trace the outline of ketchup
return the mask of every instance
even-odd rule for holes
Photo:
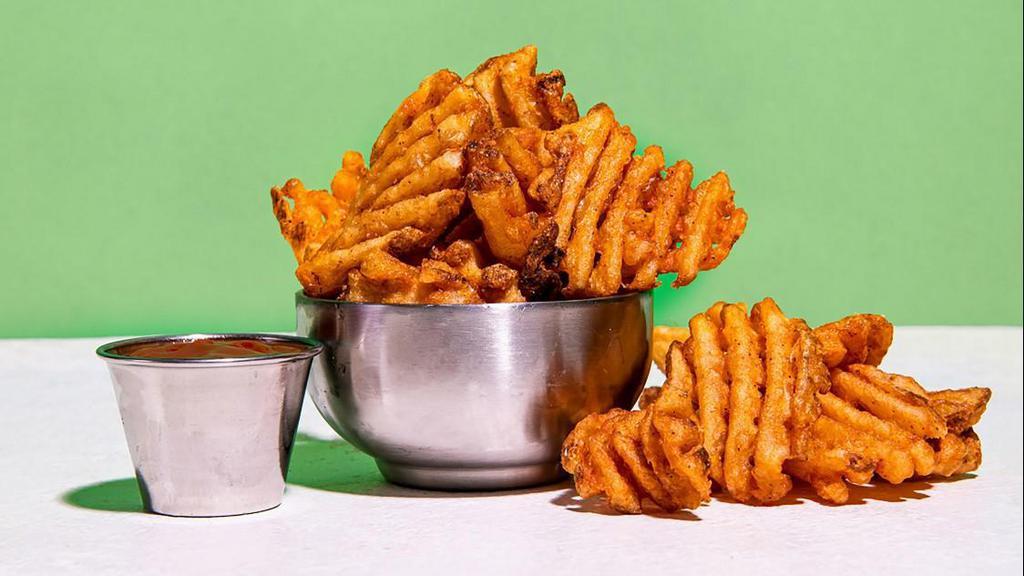
[[[305,350],[309,347],[301,343],[240,338],[224,338],[222,339],[205,339],[143,343],[124,346],[116,350],[118,355],[140,358],[167,359],[210,359],[250,357],[296,353]]]

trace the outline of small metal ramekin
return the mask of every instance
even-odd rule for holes
[[[309,338],[261,334],[195,334],[137,338],[107,343],[95,351],[108,363],[128,445],[146,510],[164,515],[201,517],[234,515],[262,511],[280,505],[293,441],[312,360],[322,349],[322,345]],[[131,344],[234,338],[303,344],[307,347],[298,352],[250,357],[210,359],[154,359],[120,355],[118,351]]]

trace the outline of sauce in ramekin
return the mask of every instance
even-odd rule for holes
[[[209,359],[255,357],[297,353],[309,349],[308,345],[295,342],[264,340],[248,338],[206,338],[204,339],[149,342],[126,345],[117,349],[116,353],[126,357],[153,359]]]

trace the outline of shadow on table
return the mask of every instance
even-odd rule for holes
[[[452,492],[430,491],[403,487],[388,483],[379,472],[373,459],[341,439],[325,440],[299,433],[293,448],[287,481],[291,484],[327,491],[359,495],[405,498],[476,498],[541,492],[568,487],[567,481],[541,486],[516,490],[481,492]]]
[[[923,491],[930,489],[938,480],[929,478],[928,480],[917,480],[907,481],[897,485],[881,482],[862,485],[848,485],[849,497],[845,503],[837,504],[824,500],[808,485],[801,483],[794,486],[793,490],[781,500],[770,505],[779,505],[802,504],[805,500],[828,506],[851,505],[864,505],[870,501],[885,502],[899,502],[924,499],[930,496]],[[727,496],[719,499],[726,500]],[[970,474],[963,477],[971,477]]]
[[[551,503],[573,512],[611,516],[624,515],[611,508],[603,498],[582,499],[572,488],[568,488],[551,500]],[[643,505],[644,514],[653,517],[689,521],[700,521],[699,517],[691,511],[685,510],[669,513],[658,508],[645,501]]]
[[[930,497],[925,491],[940,483],[954,482],[965,479],[974,478],[976,474],[962,474],[948,478],[929,478],[925,480],[908,481],[898,485],[894,485],[882,482],[864,485],[849,485],[849,499],[844,505],[864,505],[870,501],[885,502],[898,502],[924,499]],[[616,515],[620,514],[609,507],[603,498],[583,499],[570,487],[552,499],[551,503],[575,512],[605,515]],[[777,506],[800,505],[807,501],[829,506],[837,506],[820,498],[810,486],[799,483],[781,500],[764,506]],[[682,511],[675,513],[667,513],[645,503],[644,513],[649,516],[672,519],[693,521],[701,519],[691,511]],[[727,495],[719,493],[712,496],[714,501],[739,504]]]
[[[491,492],[433,492],[401,487],[387,483],[380,474],[373,460],[342,440],[324,440],[299,433],[294,446],[288,478],[288,483],[316,489],[351,494],[389,497],[456,498],[502,496],[564,489],[551,503],[577,512],[603,514],[617,514],[598,499],[582,500],[566,481],[549,485],[518,490]],[[63,502],[79,508],[113,512],[143,512],[143,505],[136,478],[123,478],[88,485],[70,490],[60,495]],[[896,502],[927,498],[925,491],[935,484],[973,478],[975,474],[965,474],[949,478],[931,478],[926,481],[912,481],[897,485],[882,483],[850,487],[849,505],[863,505],[869,501]],[[805,500],[826,504],[807,486],[799,484],[784,499],[772,505],[801,505]],[[700,520],[695,514],[688,512],[669,514],[651,510],[653,516],[687,520]],[[715,500],[733,502],[726,496],[716,495]]]
[[[107,481],[89,485],[71,490],[61,495],[61,500],[69,505],[81,508],[103,511],[116,512],[144,512],[143,505],[137,481],[134,477]]]
[[[449,492],[427,491],[397,486],[389,483],[381,476],[373,459],[359,451],[343,440],[325,440],[299,433],[296,437],[287,478],[289,484],[327,491],[360,495],[407,498],[466,498],[511,495],[546,491],[568,487],[567,481],[548,485],[517,490],[484,492]],[[61,495],[61,501],[79,508],[112,512],[144,512],[138,484],[135,478],[123,478],[88,485],[70,490]]]

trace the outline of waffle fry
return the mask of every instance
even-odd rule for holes
[[[579,208],[574,217],[575,223],[566,247],[565,266],[568,276],[567,289],[570,295],[586,295],[591,273],[595,264],[596,246],[596,237],[599,220],[604,212],[614,189],[619,183],[625,168],[629,162],[636,144],[636,140],[629,128],[624,126],[618,126],[611,132],[607,144],[601,153],[594,171],[583,193]]]
[[[724,306],[719,316],[722,323],[722,335],[729,351],[727,362],[729,381],[729,418],[723,464],[723,481],[719,485],[725,487],[733,497],[742,502],[753,501],[756,488],[753,472],[758,434],[758,421],[762,408],[762,391],[765,385],[765,371],[761,361],[762,349],[761,337],[749,321],[745,310],[734,304]]]
[[[599,259],[588,280],[588,288],[591,293],[598,296],[610,295],[619,291],[623,283],[623,271],[624,245],[626,233],[626,214],[638,206],[642,189],[646,187],[659,177],[664,164],[664,159],[661,149],[655,145],[646,149],[642,155],[632,159],[621,184],[615,195],[600,227],[597,251]],[[663,353],[655,357],[664,357]]]
[[[877,478],[896,485],[911,478],[954,475],[975,470],[981,463],[981,444],[973,429],[983,413],[992,393],[983,387],[929,392],[909,376],[886,373],[871,364],[849,363],[853,358],[878,363],[891,343],[892,327],[880,316],[858,314],[812,331],[802,320],[786,317],[772,299],[764,299],[747,314],[745,306],[719,302],[691,319],[688,328],[657,327],[662,342],[669,342],[665,360],[666,386],[644,390],[638,412],[620,412],[610,428],[631,439],[639,433],[643,445],[646,419],[652,419],[657,407],[668,401],[670,384],[677,400],[686,398],[681,414],[691,414],[695,425],[686,429],[688,441],[679,450],[698,448],[706,460],[706,481],[741,503],[776,502],[791,491],[793,480],[808,482],[823,501],[840,504],[850,499],[849,484],[865,484]],[[664,461],[646,452],[646,468],[630,446],[618,456],[621,468],[632,471],[621,478],[641,501],[629,500],[629,510],[612,503],[613,508],[636,513],[645,498],[660,508],[692,507],[701,501],[686,496],[699,482],[691,476],[678,486],[666,480]]]
[[[308,295],[388,302],[431,301],[436,290],[408,281],[407,269],[388,265],[368,275],[359,269],[365,256],[381,250],[425,274],[428,280],[441,281],[443,266],[425,261],[430,251],[463,240],[474,242],[481,252],[480,269],[491,267],[489,287],[473,287],[482,302],[592,298],[657,287],[660,274],[676,273],[675,287],[692,282],[698,271],[712,269],[724,259],[746,225],[746,212],[735,207],[728,179],[722,172],[692,189],[693,167],[684,159],[666,168],[661,149],[653,145],[634,158],[636,138],[605,104],[597,104],[582,118],[560,72],[536,73],[537,49],[528,45],[518,51],[490,58],[464,79],[445,69],[428,76],[398,106],[372,145],[368,167],[357,152],[346,153],[331,182],[330,192],[306,190],[294,181],[271,192],[275,213],[299,263],[296,275]],[[456,290],[450,301],[476,302],[466,291]],[[405,227],[417,231],[387,236]],[[381,279],[381,271],[400,275]],[[354,290],[348,287],[349,278],[359,284]],[[403,240],[393,246],[385,237]]]
[[[831,391],[841,398],[853,404],[862,406],[877,416],[894,422],[901,427],[922,438],[940,438],[947,433],[945,422],[929,404],[927,396],[915,394],[906,389],[892,384],[892,376],[885,373],[872,366],[856,364],[848,367],[848,371],[838,370],[833,373]]]
[[[522,302],[524,298],[518,287],[518,275],[506,266],[498,264],[481,267],[484,258],[476,245],[469,241],[462,240],[454,242],[443,250],[435,247],[419,266],[412,266],[383,251],[370,253],[354,270],[349,270],[349,283],[344,298],[357,302],[455,304],[469,304],[487,302]]]
[[[673,344],[668,353],[668,364],[676,366],[656,400],[641,411],[632,412],[616,409],[604,414],[588,416],[576,426],[563,445],[562,465],[575,477],[578,494],[585,498],[605,494],[612,509],[627,513],[641,513],[643,500],[647,498],[663,509],[671,511],[696,507],[709,498],[711,485],[708,476],[708,457],[701,444],[697,416],[693,406],[694,378],[683,360],[681,344]]]
[[[688,327],[678,327],[662,326],[654,326],[651,347],[653,360],[657,366],[663,373],[666,371],[665,364],[665,360],[668,349],[672,342],[677,341],[684,343],[690,337],[690,331]]]
[[[984,412],[991,397],[991,390],[987,388],[974,387],[957,390],[946,390],[931,392],[926,392],[930,406],[943,418],[949,432],[958,435],[968,430],[978,422]]]
[[[692,318],[689,325],[690,337],[685,346],[687,361],[695,376],[699,419],[703,427],[703,446],[709,457],[711,478],[720,485],[724,485],[723,460],[728,426],[727,421],[729,402],[729,389],[726,381],[725,364],[725,353],[721,346],[722,337],[717,327],[706,314],[698,314]]]
[[[272,187],[271,194],[275,216],[278,221],[282,234],[289,243],[297,260],[301,264],[308,255],[318,250],[325,240],[339,229],[346,213],[346,206],[335,197],[323,190],[307,190],[299,179],[291,179],[282,187]]]
[[[765,389],[758,421],[758,430],[754,456],[755,464],[753,472],[757,486],[753,495],[761,502],[771,502],[777,500],[789,492],[792,486],[790,479],[782,470],[784,462],[790,457],[790,440],[787,426],[792,412],[792,401],[791,392],[794,386],[795,372],[792,360],[796,333],[794,323],[784,316],[773,300],[768,298],[755,305],[751,312],[751,320],[764,341],[765,375]]]
[[[460,166],[456,156],[469,142],[486,134],[490,129],[490,121],[484,105],[478,102],[476,106],[447,117],[437,123],[432,132],[417,140],[388,161],[382,159],[375,163],[371,162],[368,172],[356,198],[355,207],[361,210],[374,205],[378,207],[393,199],[407,198],[419,194],[425,194],[436,190],[435,180],[446,182],[443,178],[445,168],[451,171],[453,165],[457,170]],[[453,150],[455,155],[444,155]],[[440,165],[434,163],[440,158]]]
[[[852,364],[868,364],[877,366],[885,355],[893,340],[893,326],[883,316],[870,314],[861,314],[846,317],[838,321],[822,325],[815,329],[815,336],[818,340],[826,364],[830,369]]]
[[[672,282],[675,287],[687,285],[694,279],[700,270],[709,270],[718,266],[727,256],[745,228],[747,220],[746,212],[736,208],[733,199],[734,194],[726,174],[719,172],[699,185],[687,203],[680,235],[683,239],[681,245],[664,258],[663,269],[675,271],[678,277]]]
[[[338,294],[344,289],[350,270],[357,267],[370,255],[382,250],[392,253],[408,252],[423,242],[427,234],[415,228],[409,227],[389,232],[381,236],[363,241],[349,247],[328,251],[318,251],[313,257],[302,262],[297,270],[296,274],[308,294],[315,296]]]
[[[487,101],[495,127],[528,127],[550,129],[575,121],[579,116],[572,94],[563,94],[565,79],[558,70],[546,74],[536,75],[537,51],[536,46],[528,45],[515,52],[490,58],[465,78],[465,84],[473,88]]]
[[[421,82],[416,91],[409,95],[400,105],[382,129],[377,139],[373,145],[370,158],[371,162],[376,162],[390,143],[414,124],[417,119],[423,118],[424,113],[441,103],[458,85],[460,80],[457,74],[447,70],[441,70],[429,76]],[[425,130],[421,129],[410,133],[414,136],[421,136],[425,134]],[[407,137],[406,145],[412,141]],[[426,124],[421,121],[421,125]]]

